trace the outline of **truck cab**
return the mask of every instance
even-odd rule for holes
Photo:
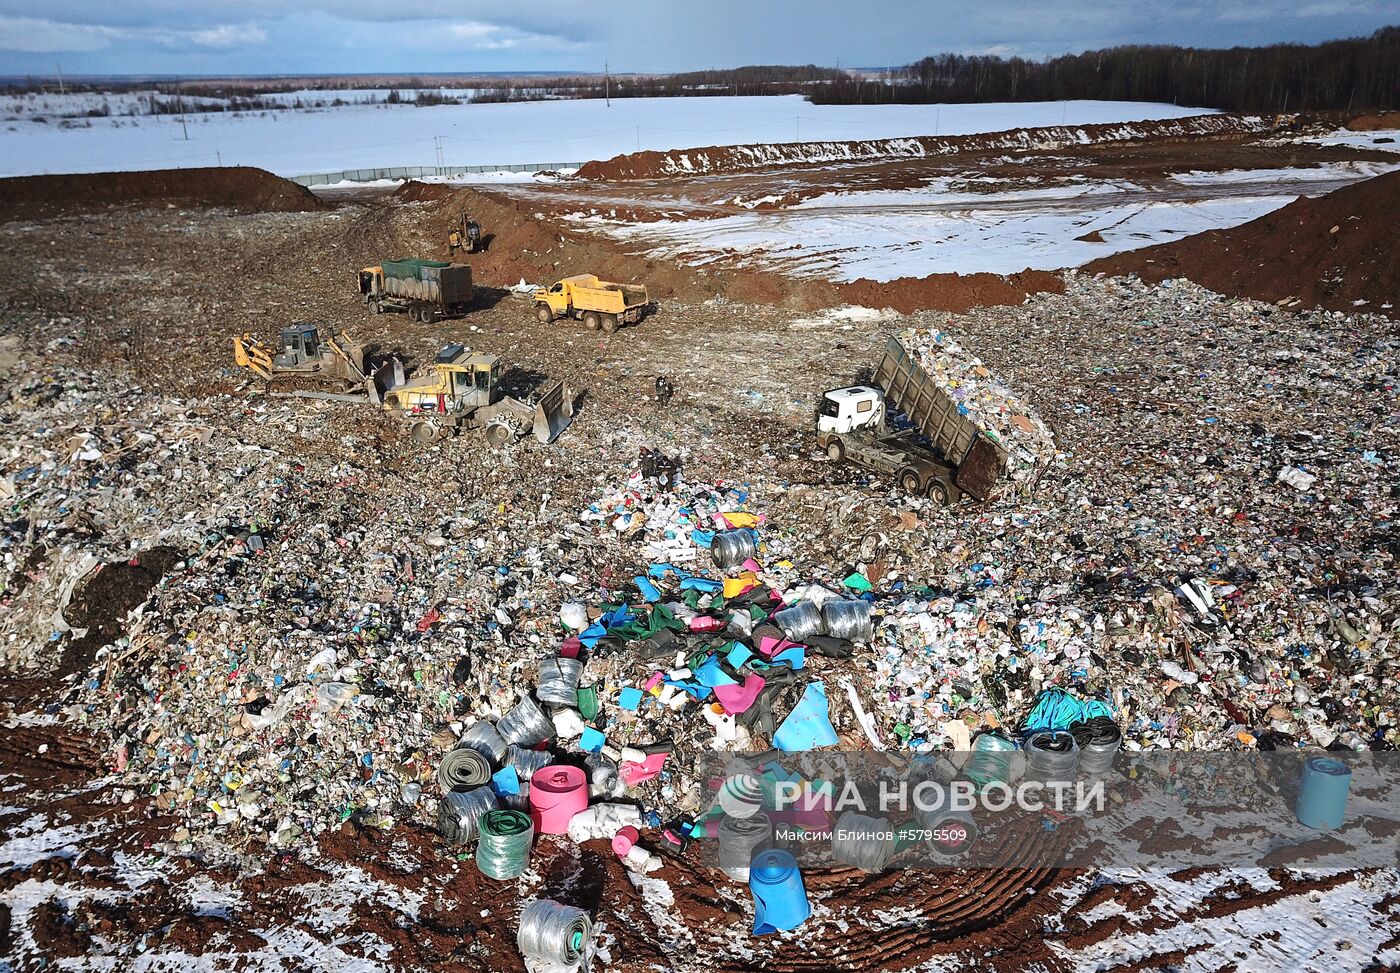
[[[359,289],[363,300],[368,304],[383,293],[383,271],[382,266],[370,266],[362,269],[358,274]]]
[[[852,386],[825,391],[822,398],[817,423],[819,442],[825,434],[842,434],[865,428],[881,428],[886,418],[883,392],[879,388],[868,386]]]

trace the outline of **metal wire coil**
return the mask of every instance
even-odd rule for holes
[[[1004,784],[1009,782],[1016,748],[1013,741],[994,733],[982,733],[973,740],[971,753],[962,769],[962,776],[981,787],[996,782]]]
[[[514,768],[522,784],[527,784],[535,772],[550,764],[554,758],[550,753],[543,751],[538,751],[518,746],[512,745],[506,749],[505,764]]]
[[[764,812],[745,817],[732,817],[727,815],[721,819],[717,832],[719,864],[722,870],[732,879],[739,882],[747,882],[751,862],[755,854],[772,847],[774,830],[771,821]]]
[[[538,899],[522,909],[517,939],[518,949],[525,958],[567,967],[577,966],[585,959],[593,931],[592,923],[587,913],[580,909],[549,899]]]
[[[503,717],[497,722],[496,728],[500,736],[508,743],[524,747],[532,746],[550,738],[553,734],[553,725],[540,707],[528,694]]]
[[[821,611],[812,602],[804,602],[776,612],[771,619],[783,632],[786,638],[794,642],[801,643],[812,636],[820,635],[824,628],[824,624]]]
[[[737,529],[715,533],[710,548],[711,555],[716,567],[725,570],[740,565],[746,560],[757,556],[757,547],[753,533],[748,529]]]
[[[529,859],[534,832],[529,816],[517,810],[492,810],[480,819],[476,861],[478,870],[489,877],[500,880],[518,877],[524,872]]]
[[[438,832],[453,845],[469,843],[476,837],[478,821],[488,812],[497,809],[498,803],[495,795],[489,787],[480,787],[473,791],[448,793],[438,804]]]
[[[880,872],[888,865],[894,853],[893,830],[889,819],[868,816],[852,811],[846,811],[840,815],[832,832],[831,847],[832,856],[835,861],[853,866],[867,872]]]
[[[448,751],[444,756],[438,767],[437,778],[444,793],[472,790],[488,783],[491,777],[491,769],[486,757],[473,749],[464,747]]]
[[[1079,747],[1072,733],[1066,730],[1042,730],[1030,734],[1023,743],[1026,756],[1028,778],[1048,782],[1073,781],[1079,759]]]
[[[541,663],[539,671],[539,679],[536,689],[536,695],[542,701],[564,706],[576,706],[578,701],[578,685],[582,674],[583,666],[579,659],[551,656]]]
[[[1094,775],[1107,773],[1111,769],[1122,742],[1122,731],[1114,721],[1107,717],[1096,717],[1072,727],[1071,732],[1079,747],[1079,769],[1083,774]]]
[[[826,633],[830,636],[852,642],[869,642],[873,635],[873,623],[869,602],[857,599],[829,599],[820,608]]]
[[[496,765],[500,765],[506,751],[507,743],[498,732],[496,726],[489,721],[481,720],[469,727],[459,741],[458,747],[465,747],[475,750]]]

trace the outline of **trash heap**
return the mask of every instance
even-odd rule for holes
[[[978,358],[964,349],[954,338],[937,328],[922,329],[911,328],[899,332],[898,338],[916,361],[956,404],[959,412],[974,422],[988,438],[1005,449],[1008,457],[1007,475],[1013,482],[1026,483],[1055,458],[1054,436],[1034,409]]]
[[[870,601],[811,583],[801,584],[777,537],[770,551],[764,515],[750,510],[745,489],[683,483],[672,491],[638,475],[589,506],[580,519],[610,541],[614,536],[641,553],[646,566],[594,604],[566,601],[559,609],[562,638],[539,658],[535,686],[492,722],[488,715],[467,727],[457,748],[476,750],[487,764],[442,799],[438,828],[452,840],[467,844],[476,832],[475,821],[497,807],[530,805],[536,812],[537,831],[614,837],[619,829],[643,824],[635,806],[603,804],[588,809],[603,818],[578,827],[568,822],[592,798],[642,798],[654,826],[666,815],[699,809],[703,793],[689,765],[706,751],[771,745],[789,753],[833,745],[838,738],[820,671],[870,640],[873,630]],[[572,796],[568,805],[541,794],[542,774],[559,776]],[[863,578],[850,578],[848,587],[870,587]],[[570,812],[551,822],[561,806]]]

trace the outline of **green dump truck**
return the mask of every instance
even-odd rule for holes
[[[405,311],[413,320],[431,323],[441,318],[462,316],[468,312],[475,296],[470,265],[417,259],[401,259],[362,269],[357,276],[362,299],[377,313],[389,311]]]

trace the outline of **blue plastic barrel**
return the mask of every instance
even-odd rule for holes
[[[753,858],[749,872],[749,882],[755,908],[753,935],[765,935],[798,927],[810,916],[811,911],[801,874],[794,857],[787,851],[771,849],[759,854]]]
[[[1296,817],[1307,827],[1322,830],[1334,830],[1342,827],[1352,771],[1347,765],[1333,758],[1322,756],[1306,758],[1300,780],[1295,808]]]

